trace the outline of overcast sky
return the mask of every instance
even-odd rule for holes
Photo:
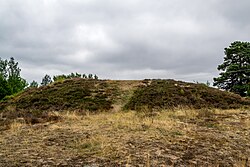
[[[217,66],[223,62],[224,50],[232,42],[237,40],[244,41],[249,41],[250,36],[250,0],[210,0],[204,1],[198,0],[86,0],[0,0],[0,58],[5,59],[13,57],[18,61],[21,68],[21,75],[29,81],[35,80],[41,83],[41,78],[45,75],[67,74],[72,72],[97,74],[101,79],[133,79],[156,78],[171,78],[179,80],[204,82],[218,75]]]

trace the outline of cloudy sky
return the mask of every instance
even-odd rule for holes
[[[187,81],[197,81],[204,82],[218,76],[217,65],[223,63],[224,49],[232,42],[237,40],[250,41],[250,0],[209,0],[205,1],[199,0],[87,0],[0,0],[0,58],[7,59],[14,56],[22,70],[21,75],[29,81],[36,80],[40,82],[42,77],[46,74],[52,75],[75,72],[82,73],[93,73],[104,79],[133,79],[156,78],[170,78]]]

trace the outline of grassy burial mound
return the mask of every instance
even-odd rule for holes
[[[249,146],[250,136],[250,114],[249,109],[243,109],[250,106],[250,101],[237,95],[209,87],[205,85],[169,80],[122,81],[106,80],[72,79],[53,83],[47,86],[29,89],[13,97],[9,97],[0,103],[0,166],[8,166],[12,164],[16,166],[116,166],[205,166],[242,166],[250,166],[249,158],[250,152]],[[241,108],[232,110],[210,109],[210,108]],[[167,111],[155,114],[154,109]],[[188,109],[184,106],[192,107],[196,109]],[[130,111],[121,111],[122,107]],[[174,108],[182,105],[184,108]],[[85,112],[90,114],[80,114]]]
[[[238,95],[213,88],[209,87],[204,84],[197,84],[171,80],[144,80],[144,84],[139,87],[134,93],[134,94],[127,104],[125,105],[125,109],[139,110],[146,107],[149,109],[170,109],[181,106],[184,107],[190,107],[195,109],[208,108],[232,109],[250,106],[250,100],[243,98]]]
[[[29,123],[31,118],[32,122],[38,121],[37,118],[54,119],[48,117],[49,111],[65,111],[63,110],[72,111],[90,111],[92,112],[109,110],[112,108],[112,104],[117,91],[115,87],[110,87],[106,81],[95,80],[79,79],[74,79],[70,80],[66,80],[61,82],[56,82],[47,86],[43,86],[38,88],[30,88],[18,95],[12,98],[2,102],[0,102],[0,112],[2,115],[2,117],[11,118],[17,118],[19,117],[26,118]]]
[[[112,97],[114,89],[110,88],[105,81],[90,80],[78,79],[73,80],[66,80],[62,82],[56,82],[50,85],[37,88],[31,88],[27,90],[18,96],[10,100],[8,104],[10,104],[18,110],[44,110],[42,111],[49,110],[75,110],[77,109],[94,111],[99,110],[110,110],[112,102]]]
[[[240,96],[213,88],[208,87],[203,84],[197,84],[171,80],[155,80],[133,81],[94,80],[82,79],[70,79],[59,82],[56,82],[49,85],[36,88],[30,88],[16,96],[0,102],[0,124],[6,124],[6,121],[13,120],[17,118],[24,118],[27,123],[35,123],[57,119],[58,118],[49,111],[78,111],[83,113],[87,111],[91,112],[104,111],[108,111],[112,109],[119,110],[123,107],[124,109],[131,110],[139,110],[146,107],[150,109],[172,109],[179,106],[190,107],[195,109],[206,108],[218,108],[222,109],[239,108],[250,105],[250,100],[242,98]]]

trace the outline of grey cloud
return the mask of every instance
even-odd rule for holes
[[[132,0],[122,1],[108,0],[104,1],[98,0],[45,0],[41,1],[27,0],[2,0],[0,4],[0,54],[3,59],[13,56],[22,64],[22,73],[29,81],[33,79],[39,80],[46,73],[53,74],[74,72],[91,73],[96,73],[103,77],[118,79],[132,79],[155,78],[168,76],[172,78],[188,80],[210,80],[218,74],[216,67],[223,61],[223,49],[235,40],[249,40],[248,35],[250,24],[248,16],[250,15],[250,2],[246,0],[237,1],[227,0],[215,0],[207,1],[193,0],[189,1],[183,0],[170,1],[162,0],[155,1],[149,0]]]

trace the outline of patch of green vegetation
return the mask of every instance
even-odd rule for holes
[[[206,126],[208,128],[217,128],[218,125],[213,123],[207,123]]]
[[[250,105],[250,101],[241,97],[238,95],[213,88],[201,84],[187,83],[179,81],[169,80],[152,80],[149,84],[145,84],[137,89],[126,105],[125,104],[124,109],[139,110],[143,109],[144,105],[151,109],[171,109],[180,106],[184,106],[193,108],[197,109],[206,108],[234,109]]]
[[[182,136],[184,134],[180,131],[176,130],[175,131],[171,131],[170,134],[170,135],[175,136]]]
[[[79,80],[66,80],[63,82],[57,82],[56,84],[38,88],[30,89],[23,93],[15,102],[16,107],[17,109],[30,110],[30,109],[35,110],[54,110],[58,111],[63,110],[75,110],[77,109],[94,111],[99,110],[110,110],[112,102],[108,98],[107,88],[101,84],[104,81],[88,80],[81,79]]]
[[[7,118],[22,117],[26,118],[30,121],[30,117],[38,117],[36,118],[46,117],[45,115],[50,111],[76,110],[81,111],[88,111],[93,112],[111,110],[114,99],[114,95],[117,90],[108,86],[105,81],[89,79],[70,79],[63,81],[53,83],[47,86],[42,86],[38,88],[30,88],[23,92],[6,100],[6,101],[0,103],[0,112],[2,112],[3,116]],[[9,105],[15,108],[15,112],[7,110]]]
[[[124,109],[139,111],[141,117],[152,117],[156,116],[159,110],[170,109],[181,106],[186,107],[190,107],[196,109],[205,109],[197,115],[201,117],[208,117],[214,114],[211,110],[206,110],[206,109],[217,108],[225,109],[234,108],[240,108],[246,106],[250,107],[250,100],[246,98],[242,98],[238,95],[230,93],[206,86],[202,84],[187,83],[173,80],[155,80],[133,81],[122,81],[100,80],[75,78],[62,81],[55,82],[46,86],[36,87],[29,88],[22,92],[10,97],[7,97],[6,100],[0,102],[0,115],[5,120],[13,120],[20,117],[24,118],[27,123],[35,123],[41,121],[56,120],[56,116],[49,116],[49,111],[69,111],[88,112],[108,111],[113,108],[114,104],[117,105],[124,106]]]
[[[77,146],[77,149],[80,151],[91,154],[100,152],[101,150],[101,143],[97,141],[86,141],[82,143]]]

